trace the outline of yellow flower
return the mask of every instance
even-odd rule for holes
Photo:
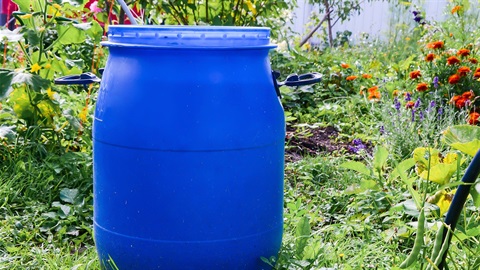
[[[249,1],[246,1],[247,6],[250,11],[255,16],[257,13],[257,11],[254,5],[253,3],[252,5],[252,2],[248,0]]]
[[[48,96],[51,100],[55,100],[55,96],[54,98],[55,92],[50,89],[52,88],[48,88],[47,90],[47,94]]]
[[[33,73],[34,73],[40,70],[41,68],[41,66],[37,63],[36,63],[33,65],[32,66],[30,71]]]
[[[51,64],[50,63],[46,63],[48,64],[45,64],[44,68],[46,69],[50,69],[51,68]]]
[[[82,123],[86,123],[87,121],[87,109],[85,106],[79,114],[79,117],[82,122]]]
[[[61,6],[59,4],[55,3],[52,5],[55,9],[60,10],[61,10]]]
[[[22,19],[28,19],[32,17],[33,15],[30,13],[26,14],[21,16],[18,16]]]

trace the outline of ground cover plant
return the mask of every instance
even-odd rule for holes
[[[444,8],[447,15],[444,21],[426,21],[425,11],[412,5],[399,4],[401,9],[410,12],[411,22],[409,36],[394,35],[391,42],[364,40],[355,45],[341,44],[337,47],[316,49],[311,46],[299,46],[298,41],[282,41],[283,33],[275,27],[277,42],[283,45],[271,54],[272,66],[283,74],[317,71],[324,75],[319,85],[280,89],[287,120],[284,219],[285,224],[283,245],[278,258],[261,258],[277,269],[436,269],[445,251],[438,239],[439,231],[446,230],[443,219],[467,166],[480,145],[478,97],[480,93],[479,32],[473,4],[465,0],[452,2]],[[52,78],[89,71],[98,75],[108,53],[99,44],[108,25],[124,18],[118,6],[108,1],[90,1],[87,7],[70,3],[18,0],[19,10],[14,16],[19,27],[14,30],[0,29],[2,45],[0,83],[0,269],[100,269],[92,237],[92,163],[91,120],[98,86],[55,86]],[[284,2],[275,9],[272,0],[263,6],[257,1],[210,1],[209,7],[198,1],[177,1],[180,8],[172,11],[170,1],[162,1],[151,17],[144,14],[142,20],[177,22],[196,20],[213,24],[262,25],[268,16],[274,16],[268,25],[277,27],[287,6]],[[461,215],[446,256],[448,269],[480,269],[479,189],[474,188]],[[239,5],[238,13],[222,15],[215,4]],[[153,7],[139,0],[136,8],[148,11]]]

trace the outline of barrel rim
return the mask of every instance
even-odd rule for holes
[[[255,48],[273,48],[277,46],[270,43],[270,28],[266,27],[248,27],[226,26],[186,26],[170,25],[166,26],[158,25],[116,25],[109,27],[108,34],[108,41],[102,42],[103,46],[113,47],[160,48],[172,48],[191,49],[195,48],[210,49],[232,49]]]

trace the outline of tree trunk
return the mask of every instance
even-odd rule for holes
[[[327,13],[327,19],[326,17],[328,28],[328,36],[329,46],[332,47],[333,47],[333,40],[332,29],[331,18],[330,13]],[[324,0],[323,2],[325,7],[325,10],[328,11],[330,10],[330,4],[328,0]]]

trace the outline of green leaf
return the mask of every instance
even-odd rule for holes
[[[91,27],[87,30],[87,34],[92,38],[94,43],[98,43],[101,41],[104,31],[103,29],[97,21],[93,21]]]
[[[14,105],[13,104],[13,109],[15,113],[18,117],[27,121],[32,121],[34,117],[34,108],[30,103],[28,95],[24,88],[25,87],[19,87],[14,90],[10,95],[10,100]]]
[[[85,40],[85,31],[82,30],[70,24],[71,25],[57,25],[58,37],[58,45],[63,45],[76,44],[83,43]]]
[[[471,125],[458,125],[447,128],[443,133],[443,138],[445,142],[453,148],[471,156],[474,156],[480,148],[480,127]]]
[[[12,70],[2,69],[0,69],[0,100],[6,98],[11,90],[11,85],[13,77],[14,74]]]
[[[13,73],[13,77],[11,81],[11,84],[26,84],[32,87],[34,91],[39,91],[42,89],[47,89],[50,85],[50,81],[42,78],[41,76],[29,73],[24,70],[20,70],[22,71],[14,71]]]
[[[474,203],[475,206],[478,207],[480,206],[480,183],[478,183],[474,185],[470,188],[470,193],[472,196]]]
[[[414,166],[415,165],[415,161],[413,158],[409,158],[409,159],[404,160],[397,165],[390,175],[389,180],[391,181],[400,176],[401,178],[401,174],[404,174],[405,179],[407,177],[406,172],[408,170]]]
[[[40,41],[40,38],[37,33],[38,33],[37,31],[30,29],[28,30],[27,30],[26,34],[29,46],[35,46],[39,45]]]
[[[65,188],[60,191],[60,199],[65,202],[71,203],[73,204],[79,192],[78,189],[71,189]]]
[[[306,246],[307,246],[307,242],[310,236],[311,232],[311,230],[308,217],[302,217],[297,224],[296,231],[296,238],[297,236],[295,248],[297,256],[299,257],[303,257],[303,252]]]
[[[342,163],[340,166],[340,167],[353,170],[368,176],[372,175],[371,174],[371,172],[366,165],[360,162],[354,161],[347,161],[349,162]]]
[[[17,4],[21,12],[30,12],[30,0],[13,0],[13,2]]]
[[[381,146],[378,146],[374,154],[373,167],[376,172],[381,172],[386,162],[388,157],[388,153],[387,149]]]

